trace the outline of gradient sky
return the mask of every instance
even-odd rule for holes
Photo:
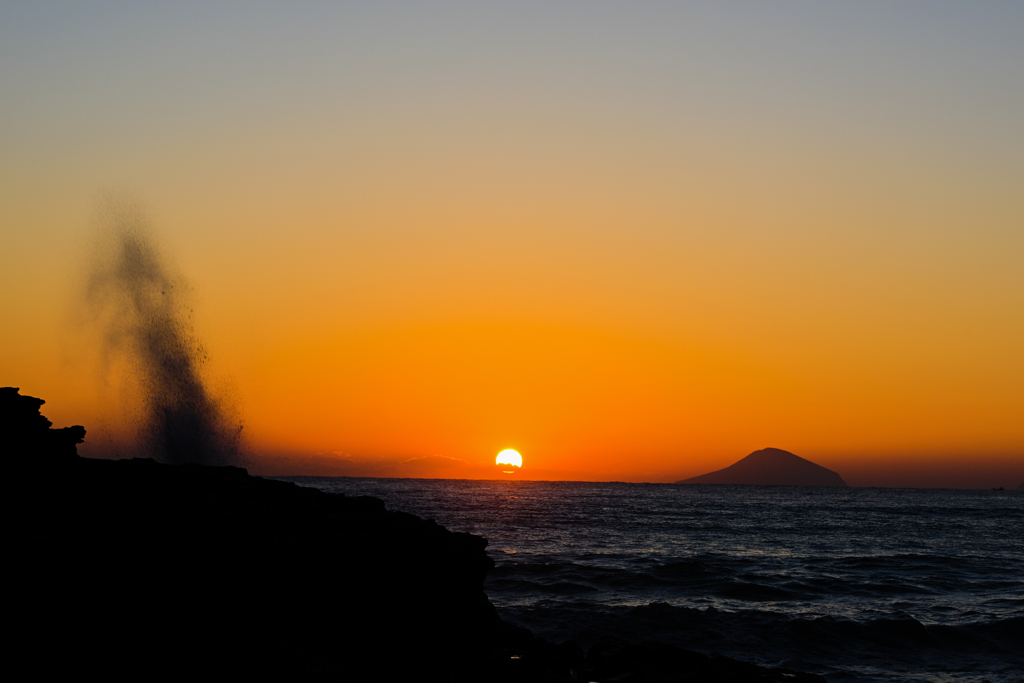
[[[103,194],[128,193],[144,203],[164,252],[192,287],[196,330],[208,352],[207,376],[244,422],[252,452],[340,472],[477,477],[508,446],[524,454],[522,477],[668,481],[719,469],[762,446],[785,448],[840,472],[851,485],[1017,486],[1024,474],[1024,3],[928,2],[832,4],[490,3],[92,3],[0,3],[0,383],[48,400],[43,412],[58,425],[86,424],[93,454],[131,424],[131,392],[123,378],[101,369],[95,337],[78,313]]]

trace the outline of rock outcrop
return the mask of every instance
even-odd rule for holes
[[[17,410],[4,415],[4,431],[24,435],[16,455],[32,463],[4,482],[13,513],[5,527],[6,617],[14,632],[7,640],[10,668],[53,678],[101,674],[106,678],[222,677],[290,680],[316,678],[351,681],[557,682],[634,675],[655,667],[668,672],[683,664],[688,681],[738,680],[730,675],[741,672],[748,680],[824,683],[820,677],[648,645],[594,648],[588,657],[575,642],[553,645],[501,620],[483,591],[483,580],[493,566],[483,537],[449,531],[430,520],[386,509],[380,499],[330,494],[284,482],[251,477],[241,468],[162,464],[146,459],[111,461],[67,457],[68,439],[81,439],[80,427],[48,438],[49,422],[37,415],[41,400],[16,396]],[[54,460],[49,438],[62,443]]]
[[[820,486],[847,486],[839,474],[787,451],[774,448],[766,448],[752,453],[729,467],[707,474],[675,482],[679,484],[730,484],[753,485]]]
[[[7,456],[4,460],[4,466],[17,468],[23,465],[37,466],[42,463],[69,462],[77,458],[77,444],[84,442],[86,430],[81,425],[53,430],[51,422],[40,413],[40,407],[46,402],[41,399],[20,395],[18,387],[0,387],[0,444]]]

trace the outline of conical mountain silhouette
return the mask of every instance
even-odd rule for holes
[[[729,467],[707,474],[676,482],[680,484],[734,484],[757,485],[824,486],[847,486],[839,474],[787,451],[774,448],[766,448],[752,453]]]

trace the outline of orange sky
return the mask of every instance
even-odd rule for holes
[[[1015,486],[1024,480],[1024,59],[1020,6],[972,8],[930,3],[921,6],[718,11],[604,6],[584,17],[538,5],[516,10],[410,7],[407,14],[361,9],[247,10],[241,22],[228,10],[128,10],[65,8],[59,21],[28,8],[5,9],[0,17],[0,145],[0,382],[48,400],[43,412],[58,425],[85,424],[93,454],[109,451],[115,434],[133,428],[132,380],[123,366],[100,367],[97,332],[83,321],[81,293],[95,242],[94,215],[105,191],[127,192],[144,203],[165,256],[191,285],[195,329],[210,357],[204,373],[244,424],[249,446],[269,472],[288,462],[339,473],[489,477],[495,453],[509,446],[524,454],[522,477],[667,481],[720,469],[759,447],[782,447],[834,469],[858,485]]]

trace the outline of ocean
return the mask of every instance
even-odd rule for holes
[[[821,674],[831,681],[981,681],[1019,683],[1024,680],[1024,493],[1012,491],[677,485],[616,483],[293,477],[284,479],[330,492],[381,497],[388,507],[434,520],[452,530],[484,535],[496,565],[484,587],[502,618],[556,643],[572,638],[586,648],[601,638],[662,641],[706,653]]]

